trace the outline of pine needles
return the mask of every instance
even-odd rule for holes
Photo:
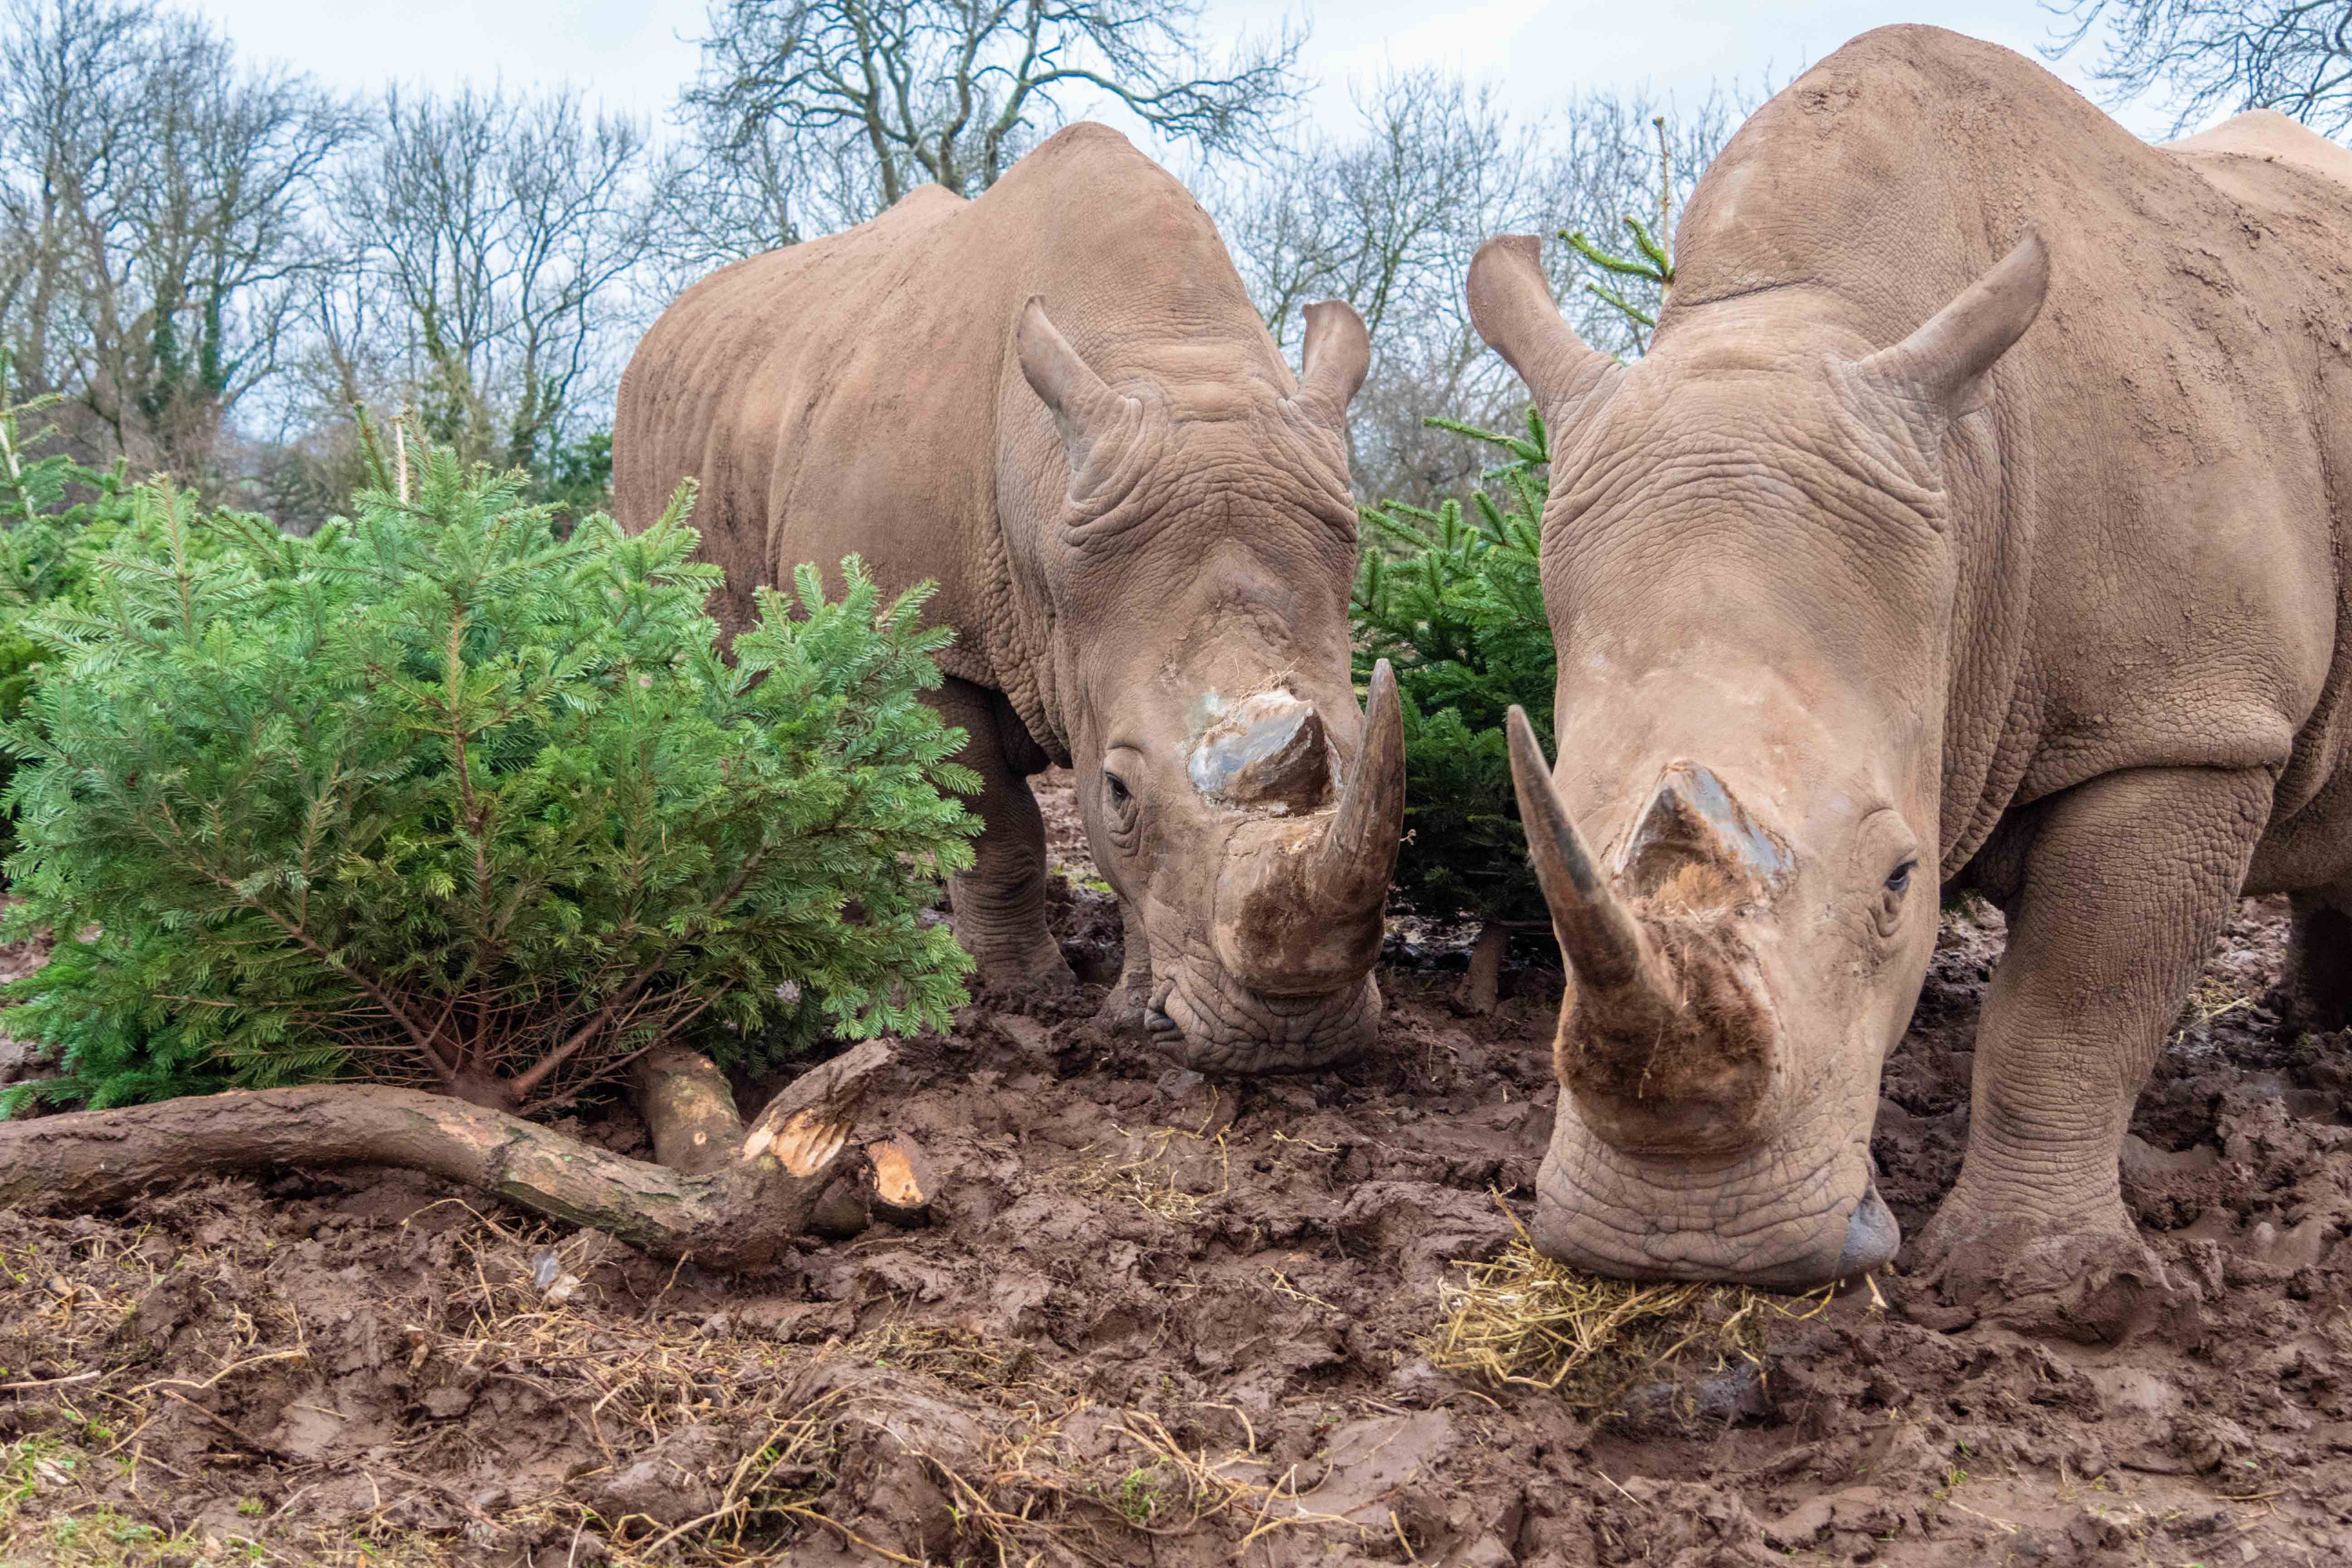
[[[961,1001],[969,962],[927,912],[938,874],[967,866],[975,821],[950,795],[977,783],[950,761],[961,741],[922,700],[948,632],[920,625],[924,587],[887,601],[852,557],[838,602],[803,567],[790,596],[766,590],[728,662],[702,605],[719,573],[691,559],[690,490],[635,536],[598,515],[559,540],[551,509],[523,504],[519,482],[428,448],[310,539],[283,538],[265,519],[205,511],[165,480],[133,491],[135,525],[89,564],[93,581],[79,602],[54,601],[22,623],[47,659],[25,718],[4,731],[21,765],[9,791],[23,846],[8,866],[22,903],[9,929],[82,933],[22,987],[13,1026],[61,1047],[66,1073],[38,1091],[101,1105],[233,1085],[260,1087],[338,1076],[434,1086],[509,1110],[559,1101],[691,1028],[712,1048],[824,1018],[849,1036],[940,1025]]]
[[[1549,749],[1556,663],[1540,581],[1540,521],[1549,491],[1546,431],[1532,409],[1522,435],[1502,434],[1448,420],[1427,421],[1499,447],[1507,458],[1464,504],[1451,500],[1433,510],[1395,503],[1361,511],[1379,548],[1368,549],[1351,604],[1360,679],[1368,679],[1374,660],[1389,658],[1400,684],[1407,758],[1406,840],[1401,847],[1394,882],[1402,900],[1424,916],[1517,922],[1549,920],[1518,826],[1503,723],[1511,704],[1524,706]]]

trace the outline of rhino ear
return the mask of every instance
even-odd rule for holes
[[[2037,231],[2031,231],[1998,263],[1904,341],[1859,361],[1858,369],[1871,379],[1950,418],[1958,418],[1982,404],[1986,374],[2033,322],[2044,302],[2050,274],[2048,248]]]
[[[1367,377],[1370,356],[1369,334],[1361,318],[1349,304],[1339,300],[1323,300],[1305,307],[1305,332],[1297,402],[1310,409],[1327,426],[1342,427],[1348,405]]]
[[[1611,384],[1622,367],[1612,358],[1590,348],[1567,323],[1554,301],[1540,263],[1540,241],[1534,236],[1508,235],[1489,239],[1475,255],[1466,284],[1472,322],[1486,343],[1501,354],[1528,386],[1549,423],[1560,426],[1592,392]]]
[[[1106,445],[1130,429],[1135,401],[1115,394],[1076,353],[1047,315],[1042,296],[1033,294],[1023,307],[1016,324],[1015,348],[1025,380],[1053,415],[1073,476],[1083,476]]]

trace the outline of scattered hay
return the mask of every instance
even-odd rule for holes
[[[1046,1175],[1044,1184],[1088,1200],[1125,1199],[1166,1220],[1181,1224],[1196,1219],[1206,1204],[1228,1194],[1231,1184],[1230,1152],[1223,1130],[1211,1137],[1175,1127],[1163,1127],[1140,1135],[1120,1132],[1145,1144],[1143,1152],[1122,1159],[1116,1153],[1087,1161],[1096,1146],[1079,1151],[1079,1158]],[[1213,1145],[1220,1179],[1214,1191],[1195,1192],[1184,1185],[1174,1168],[1173,1142],[1178,1139]]]
[[[1633,1385],[1680,1374],[1721,1373],[1742,1362],[1761,1369],[1771,1326],[1780,1321],[1809,1319],[1825,1309],[1835,1287],[1793,1300],[1741,1287],[1702,1284],[1639,1284],[1584,1274],[1543,1257],[1514,1215],[1514,1238],[1498,1258],[1486,1262],[1458,1261],[1464,1279],[1439,1287],[1440,1328],[1425,1347],[1432,1363],[1442,1370],[1477,1376],[1495,1385],[1522,1384],[1561,1394],[1573,1409],[1612,1411]]]
[[[1159,1410],[1097,1400],[1077,1376],[1029,1342],[898,1317],[821,1344],[745,1328],[730,1316],[667,1307],[679,1270],[650,1268],[603,1237],[508,1221],[452,1199],[413,1216],[402,1253],[380,1240],[324,1255],[291,1277],[272,1270],[302,1246],[256,1209],[219,1209],[230,1189],[198,1187],[156,1201],[167,1222],[139,1234],[88,1219],[27,1219],[0,1253],[0,1563],[68,1562],[100,1568],[171,1568],[246,1559],[348,1568],[460,1568],[499,1555],[633,1568],[748,1568],[821,1536],[881,1562],[918,1563],[867,1494],[841,1486],[845,1456],[902,1447],[953,1504],[953,1541],[931,1543],[933,1562],[1117,1565],[1136,1560],[1144,1541],[1198,1533],[1254,1542],[1307,1526],[1361,1536],[1361,1526],[1320,1513],[1235,1407],[1160,1398]],[[401,1421],[400,1437],[305,1454],[283,1447],[282,1411],[372,1398],[380,1380],[398,1384],[378,1418]],[[485,1491],[486,1460],[536,1423],[585,1462],[562,1480]],[[1111,1194],[1165,1191],[1174,1129],[1138,1139],[1144,1160],[1108,1164]],[[638,1512],[626,1472],[674,1454],[680,1470],[658,1513]],[[222,1475],[253,1488],[232,1519],[189,1520]],[[372,1273],[354,1297],[314,1297],[324,1270],[358,1258]],[[1215,1184],[1223,1150],[1203,1137],[1184,1171],[1193,1187]],[[919,1425],[925,1397],[965,1424],[956,1442]],[[1211,1407],[1240,1419],[1244,1441],[1228,1448],[1207,1437]],[[179,1311],[168,1362],[141,1316]],[[415,1414],[437,1396],[467,1414],[445,1420]],[[876,1417],[890,1403],[917,1413],[890,1429]],[[340,1321],[356,1305],[376,1331]]]
[[[877,1327],[842,1343],[840,1351],[849,1358],[878,1367],[912,1373],[930,1378],[947,1387],[971,1394],[1002,1396],[1016,1392],[1035,1402],[1076,1397],[1068,1375],[1043,1363],[1034,1345],[1021,1342],[992,1341],[961,1327],[919,1324],[895,1315]]]

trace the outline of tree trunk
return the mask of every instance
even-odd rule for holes
[[[1510,922],[1489,921],[1483,924],[1470,952],[1468,970],[1457,996],[1456,1006],[1461,1012],[1482,1016],[1494,1011],[1498,1003],[1500,973],[1516,925]]]
[[[732,1269],[772,1264],[803,1231],[813,1205],[832,1180],[864,1091],[892,1058],[888,1044],[873,1040],[821,1065],[787,1086],[747,1129],[734,1129],[704,1171],[693,1174],[612,1154],[509,1115],[424,1090],[319,1085],[188,1098],[150,1105],[0,1123],[0,1203],[78,1211],[131,1200],[149,1185],[205,1173],[285,1165],[383,1164],[436,1173],[547,1217],[606,1232],[651,1254]],[[656,1132],[656,1148],[693,1136],[688,1122],[708,1135],[715,1124],[703,1108]],[[692,1071],[669,1076],[656,1102],[694,1101],[673,1085],[696,1080]]]

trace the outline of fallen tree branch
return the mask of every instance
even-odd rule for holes
[[[892,1059],[889,1045],[877,1039],[824,1063],[785,1087],[748,1127],[730,1134],[716,1167],[698,1175],[618,1156],[518,1118],[436,1093],[386,1087],[315,1086],[193,1097],[135,1107],[0,1123],[0,1204],[78,1211],[128,1201],[153,1184],[201,1174],[286,1165],[385,1164],[437,1174],[552,1219],[605,1232],[658,1257],[684,1257],[718,1268],[756,1268],[774,1261],[802,1231],[815,1201],[832,1179],[865,1089]]]

